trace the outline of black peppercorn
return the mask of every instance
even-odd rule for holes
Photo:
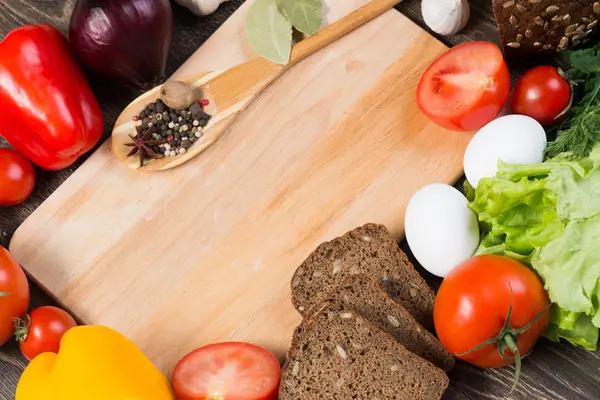
[[[160,102],[157,101],[155,108],[155,111],[159,113],[163,113],[165,111],[166,107],[164,103]]]
[[[190,115],[194,116],[194,117],[198,115],[202,112],[202,108],[198,103],[194,103],[189,109],[190,111]]]

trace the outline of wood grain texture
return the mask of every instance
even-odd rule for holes
[[[514,371],[513,367],[484,371],[460,362],[450,375],[451,383],[445,399],[561,399],[572,400],[597,399],[600,388],[597,378],[599,374],[600,355],[575,348],[566,344],[556,344],[543,340],[537,345],[533,354],[525,360],[521,383],[517,391],[511,396],[507,395]],[[169,73],[174,72],[229,16],[244,0],[232,0],[222,5],[215,14],[204,18],[197,18],[181,7],[174,5],[175,30],[173,46],[169,62]],[[0,4],[0,38],[12,29],[25,23],[52,23],[65,31],[74,1],[70,0],[3,0]],[[51,173],[38,170],[36,190],[27,202],[17,207],[0,208],[0,229],[6,232],[5,244],[19,225],[81,164],[82,160],[73,167],[61,172]],[[489,0],[471,1],[472,17],[466,29],[459,34],[448,38],[440,37],[443,42],[450,46],[472,40],[486,40],[499,42]],[[112,126],[121,110],[138,95],[90,75],[94,90],[99,98],[108,126]],[[26,363],[15,344],[3,346],[0,352],[0,400],[14,399],[14,388]],[[420,14],[420,0],[406,0],[397,7],[414,21],[423,26]],[[54,303],[32,283],[32,307]],[[516,60],[511,62],[513,80],[530,65]],[[425,273],[432,285],[439,285],[439,280]],[[402,247],[409,251],[404,241]]]
[[[105,145],[96,152],[16,231],[9,248],[28,273],[84,322],[110,326],[129,336],[168,375],[179,358],[196,347],[217,341],[238,340],[260,344],[283,358],[300,317],[291,306],[290,280],[295,269],[317,245],[369,221],[385,223],[399,240],[403,231],[403,214],[410,195],[420,187],[433,182],[455,182],[462,174],[462,158],[471,134],[450,132],[431,123],[416,107],[416,85],[425,67],[448,48],[391,7],[393,1],[327,0],[327,20],[335,37],[386,10],[390,11],[336,41],[287,71],[254,100],[219,141],[199,157],[172,170],[152,174],[127,170]],[[213,116],[215,123],[235,113],[262,81],[269,81],[280,67],[261,59],[233,68],[200,86],[224,111]],[[220,40],[222,50],[211,58],[203,47],[191,61],[198,72],[216,70],[216,66],[236,58],[246,42],[232,43],[231,36],[240,29],[234,16],[210,40]],[[142,105],[126,111],[115,131],[133,127],[131,118]],[[344,14],[365,4],[369,6],[346,19]],[[327,35],[312,37],[318,45],[329,41]],[[249,80],[234,79],[242,69]],[[247,13],[249,2],[237,13]],[[185,325],[168,323],[186,319]],[[119,146],[119,135],[111,142]]]
[[[202,153],[220,138],[234,123],[241,114],[268,86],[285,72],[304,59],[348,34],[394,7],[400,0],[372,0],[353,12],[336,21],[325,26],[316,34],[309,37],[294,46],[289,62],[283,66],[261,58],[256,58],[222,71],[201,71],[195,67],[195,59],[189,59],[183,67],[195,70],[193,76],[185,76],[179,80],[188,84],[198,93],[202,93],[202,97],[210,100],[210,105],[205,111],[212,115],[208,125],[204,128],[202,137],[181,155],[148,160],[141,165],[134,157],[128,157],[130,149],[125,146],[136,134],[133,118],[141,112],[146,104],[156,101],[160,96],[162,85],[156,87],[139,97],[127,106],[116,122],[111,137],[112,150],[122,163],[133,169],[147,171],[164,171],[181,165]],[[231,46],[231,39],[220,41],[223,47]],[[239,30],[239,26],[231,27],[231,33]],[[212,41],[218,40],[213,36]],[[251,5],[249,1],[245,6]]]

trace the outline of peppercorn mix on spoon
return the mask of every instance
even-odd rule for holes
[[[316,34],[301,41],[293,47],[289,63],[285,65],[277,64],[262,58],[258,58],[223,71],[209,71],[177,80],[190,85],[203,95],[204,111],[212,117],[203,129],[201,137],[181,154],[173,156],[165,156],[155,155],[159,158],[142,159],[137,152],[142,152],[142,147],[135,151],[144,139],[150,142],[150,147],[162,142],[149,136],[136,138],[136,124],[140,123],[133,119],[149,104],[160,98],[162,85],[158,86],[142,95],[128,105],[118,118],[113,129],[111,146],[115,155],[126,165],[133,169],[148,171],[156,171],[167,170],[183,164],[200,154],[219,139],[235,121],[238,115],[276,79],[300,61],[363,25],[392,8],[402,0],[374,0],[338,21],[324,28]],[[151,155],[146,149],[146,154]]]

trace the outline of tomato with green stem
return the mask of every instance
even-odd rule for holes
[[[507,257],[492,255],[483,255],[474,257],[464,262],[451,271],[442,283],[436,297],[434,308],[434,321],[437,334],[444,347],[458,358],[483,368],[494,368],[516,363],[516,373],[513,390],[517,383],[521,365],[521,359],[529,353],[550,322],[550,301],[541,280],[531,269],[520,263]]]
[[[64,334],[70,329],[78,325],[70,314],[59,308],[51,306],[42,306],[34,310],[23,319],[15,319],[15,337],[20,346],[23,356],[30,361],[40,354],[48,352],[53,353],[58,353],[60,346],[60,342]]]

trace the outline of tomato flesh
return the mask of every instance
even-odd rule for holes
[[[464,262],[451,271],[441,284],[434,306],[434,320],[436,331],[441,342],[448,351],[455,355],[468,352],[485,341],[495,337],[502,331],[511,301],[513,307],[510,324],[514,329],[522,328],[544,311],[540,318],[526,331],[517,338],[517,345],[522,356],[530,351],[549,323],[550,317],[550,309],[543,310],[551,303],[539,277],[530,269],[516,261],[503,256],[476,256]],[[497,351],[497,345],[491,344],[474,352],[457,357],[483,368],[499,367],[511,364],[514,361],[503,359]],[[505,355],[512,356],[509,350]]]
[[[218,398],[224,400],[273,400],[277,398],[280,376],[280,367],[279,362],[273,354],[261,347],[246,343],[236,342],[226,342],[206,346],[191,352],[179,361],[173,373],[173,384],[178,400],[197,400],[209,398]]]
[[[417,91],[417,102],[421,111],[435,123],[446,128],[459,131],[469,131],[479,129],[494,119],[502,110],[508,98],[510,87],[510,78],[507,66],[499,49],[496,45],[488,42],[471,42],[454,47],[443,54],[426,69],[419,83]]]

